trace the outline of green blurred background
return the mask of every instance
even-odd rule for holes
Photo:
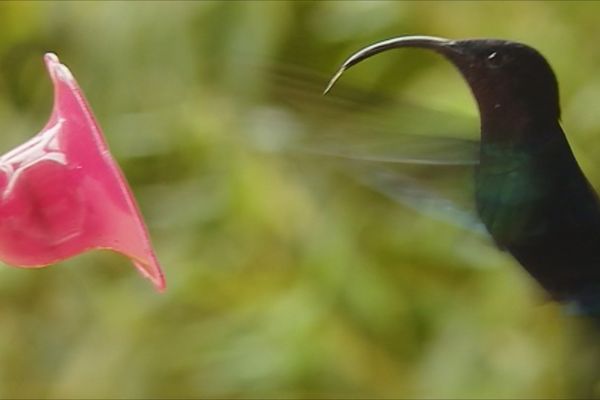
[[[427,34],[453,38],[496,37],[527,42],[547,56],[561,82],[563,122],[581,165],[595,185],[600,188],[600,45],[600,4],[588,2],[281,2],[1,2],[0,9],[0,146],[5,151],[28,139],[43,126],[51,108],[51,87],[42,63],[43,52],[55,51],[77,77],[139,201],[167,278],[167,292],[157,295],[121,255],[95,251],[43,270],[0,269],[0,397],[91,398],[156,398],[165,397],[290,398],[392,397],[431,398],[549,398],[598,395],[596,354],[576,320],[565,315],[508,256],[497,251],[488,238],[399,204],[361,185],[320,157],[299,157],[281,150],[291,135],[318,135],[336,122],[353,124],[368,136],[370,123],[394,132],[401,101],[437,110],[437,118],[418,118],[424,129],[437,134],[462,133],[449,122],[465,118],[465,137],[477,137],[477,113],[467,88],[451,65],[425,51],[388,52],[346,74],[328,104],[319,96],[329,77],[350,52],[378,40],[404,34]],[[333,109],[337,98],[351,105]]]

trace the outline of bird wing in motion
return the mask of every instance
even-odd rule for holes
[[[302,155],[311,162],[324,162],[369,187],[402,204],[439,219],[448,220],[483,234],[487,234],[474,210],[473,172],[479,161],[479,140],[466,138],[465,132],[472,132],[471,137],[478,137],[476,119],[424,108],[407,102],[388,98],[362,90],[338,84],[334,93],[322,96],[322,90],[329,77],[302,69],[277,66],[268,69],[273,85],[264,106],[264,120],[281,119],[281,123],[249,130],[250,140],[254,145],[266,151],[279,151],[295,156]],[[439,131],[440,126],[445,128],[442,136]],[[282,127],[274,130],[273,125]]]

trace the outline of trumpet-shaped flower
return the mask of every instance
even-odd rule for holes
[[[164,277],[150,242],[149,236],[131,191],[121,171],[110,153],[102,133],[82,92],[68,68],[60,63],[56,55],[46,54],[44,60],[54,86],[54,106],[48,123],[36,136],[0,157],[0,260],[14,266],[26,268],[44,267],[92,249],[109,249],[129,257],[140,272],[152,281],[159,291],[165,288]]]

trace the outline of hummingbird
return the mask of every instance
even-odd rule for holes
[[[345,70],[378,53],[397,48],[415,48],[431,50],[447,59],[460,73],[468,85],[477,103],[480,119],[480,142],[478,152],[479,161],[475,167],[474,180],[474,198],[478,217],[498,247],[507,252],[557,301],[568,305],[573,312],[588,315],[600,315],[600,205],[597,194],[579,166],[560,123],[560,111],[558,81],[550,65],[541,53],[524,43],[495,39],[474,39],[456,40],[427,36],[402,36],[379,42],[359,50],[348,58],[331,80],[324,93],[328,93]]]

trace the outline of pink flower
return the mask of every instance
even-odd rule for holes
[[[140,272],[152,281],[159,292],[165,289],[164,276],[151,245],[148,233],[128,184],[108,148],[102,133],[75,79],[67,67],[60,63],[56,55],[48,53],[44,59],[54,87],[54,107],[48,122],[41,132],[28,141],[0,157],[0,259],[6,263],[25,268],[43,267],[92,249],[109,249],[128,256]]]

